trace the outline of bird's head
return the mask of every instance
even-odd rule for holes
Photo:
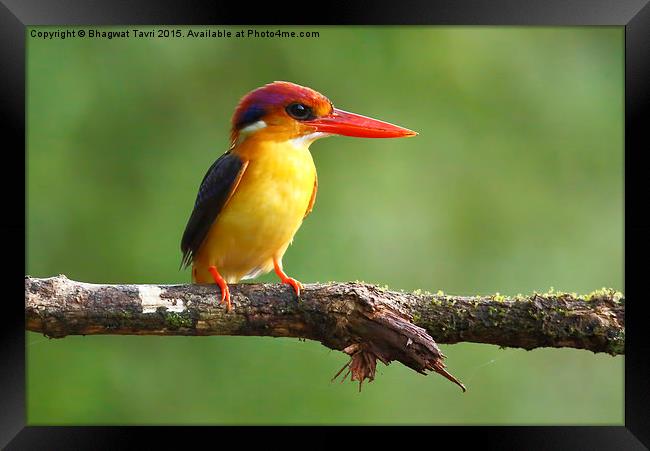
[[[254,90],[241,99],[232,118],[231,138],[233,147],[238,142],[251,136],[262,136],[266,139],[275,140],[296,140],[307,145],[316,139],[327,136],[336,135],[371,138],[389,138],[415,136],[416,132],[385,122],[334,108],[330,100],[315,90],[285,81],[277,81]]]

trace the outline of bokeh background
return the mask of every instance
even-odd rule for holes
[[[316,142],[311,148],[319,173],[317,204],[284,257],[285,269],[302,282],[362,280],[404,290],[440,290],[454,294],[514,294],[554,289],[584,293],[606,286],[623,291],[623,27],[529,28],[505,27],[281,27],[285,30],[320,32],[319,38],[195,39],[28,39],[27,274],[44,277],[62,273],[75,280],[102,283],[188,283],[189,271],[179,272],[179,241],[204,172],[227,147],[230,115],[241,95],[272,80],[288,80],[320,90],[341,108],[393,122],[420,132],[413,140],[370,140],[336,137]],[[478,344],[442,345],[449,369],[469,387],[467,394],[436,374],[424,377],[396,363],[386,367],[379,363],[377,379],[358,394],[356,384],[329,382],[348,357],[314,342],[272,338],[72,336],[56,341],[28,332],[27,352],[28,424],[623,424],[623,358],[569,349],[518,350]],[[276,282],[273,274],[257,280]]]

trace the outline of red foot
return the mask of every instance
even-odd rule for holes
[[[215,266],[209,266],[208,270],[209,270],[212,275],[215,282],[220,287],[221,293],[221,299],[220,304],[226,304],[227,313],[232,310],[232,304],[230,298],[230,294],[229,289],[227,284],[220,274]]]
[[[282,270],[276,258],[272,261],[274,262],[274,269],[277,276],[281,279],[282,283],[288,284],[292,286],[298,298],[300,298],[300,293],[303,286],[299,281],[286,275]]]

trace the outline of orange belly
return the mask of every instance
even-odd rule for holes
[[[252,142],[241,157],[247,159],[248,165],[234,193],[213,224],[194,259],[193,268],[193,281],[197,283],[215,283],[207,268],[214,265],[229,284],[245,278],[250,278],[269,272],[273,267],[273,258],[280,260],[300,226],[310,204],[316,178],[316,172],[312,157],[307,147],[298,147],[286,142],[256,143]]]

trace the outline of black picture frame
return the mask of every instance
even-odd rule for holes
[[[648,169],[639,161],[650,145],[643,121],[650,102],[650,0],[451,0],[369,3],[330,2],[313,5],[318,14],[307,14],[310,5],[264,4],[227,4],[160,1],[0,0],[0,110],[2,114],[3,161],[2,194],[2,236],[11,253],[5,256],[5,286],[17,292],[5,293],[3,301],[0,388],[0,446],[9,449],[119,449],[135,447],[134,436],[146,440],[147,449],[162,444],[172,445],[174,439],[188,446],[196,440],[225,444],[223,436],[210,427],[197,428],[77,427],[26,427],[25,366],[25,327],[23,306],[19,302],[19,281],[26,273],[17,263],[25,260],[25,218],[26,198],[17,195],[22,174],[26,175],[25,150],[25,53],[26,27],[36,25],[199,24],[251,24],[276,25],[300,23],[319,25],[362,24],[573,26],[625,26],[625,295],[628,303],[625,367],[625,426],[537,427],[436,427],[423,433],[430,446],[466,446],[471,442],[483,448],[508,449],[644,449],[650,445],[650,373],[644,362],[650,354],[649,340],[644,339],[643,328],[648,301],[641,296],[643,265],[649,250],[650,222],[644,219],[647,189],[643,177]],[[382,436],[368,430],[364,440]],[[278,436],[287,441],[287,431],[280,428]],[[267,429],[259,438],[273,440]],[[339,440],[337,446],[349,446]]]

